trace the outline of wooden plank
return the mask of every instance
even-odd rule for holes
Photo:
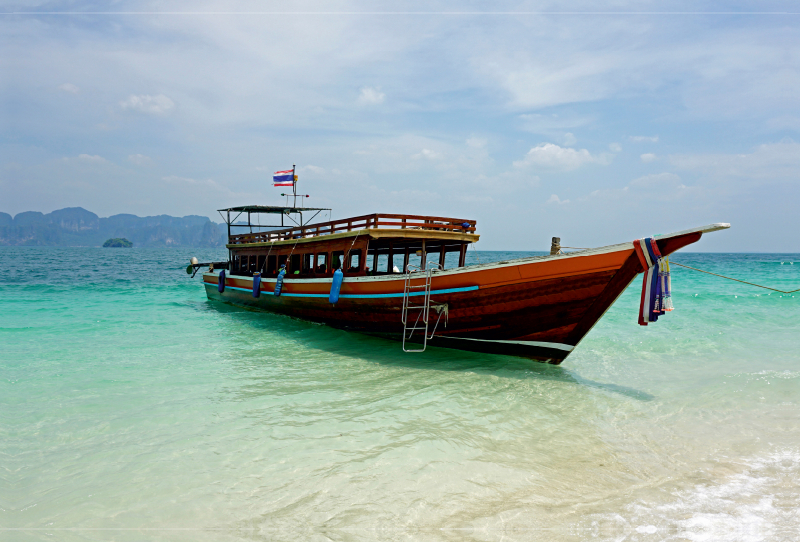
[[[298,237],[313,236],[340,231],[367,228],[377,228],[382,225],[399,227],[400,229],[413,228],[419,228],[445,231],[474,232],[476,221],[471,220],[418,215],[372,214],[326,222],[303,227],[295,226],[269,232],[229,235],[229,244],[239,244],[257,242],[266,242],[277,240],[293,239]],[[467,228],[463,228],[463,223],[470,224]],[[310,232],[309,228],[313,226],[314,230]]]
[[[600,295],[596,298],[572,331],[564,340],[569,344],[576,344],[585,336],[631,282],[635,276],[639,273],[641,265],[635,252],[632,252],[620,268],[613,276]]]
[[[235,248],[285,245],[283,244],[326,242],[338,239],[356,236],[362,236],[374,239],[387,238],[426,239],[455,242],[459,241],[471,243],[478,241],[480,237],[478,234],[441,231],[422,230],[370,229],[361,229],[347,232],[335,233],[317,237],[313,236],[295,239],[287,236],[280,240],[268,242],[229,243],[227,248]]]

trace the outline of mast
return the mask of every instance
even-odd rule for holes
[[[297,179],[295,173],[296,164],[293,164],[292,174],[293,188],[293,207],[296,208],[296,196],[297,198],[296,189],[296,185]]]

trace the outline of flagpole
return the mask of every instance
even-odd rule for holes
[[[296,166],[297,165],[293,164],[292,176],[293,188],[293,192],[294,200],[293,207],[296,208],[296,187],[295,170]]]

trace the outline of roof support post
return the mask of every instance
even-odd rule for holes
[[[364,243],[360,253],[359,262],[359,273],[365,273],[367,268],[366,263],[369,244],[369,239]]]
[[[460,267],[464,267],[465,265],[465,261],[467,249],[467,243],[461,243],[459,253],[459,262],[458,266]]]
[[[421,259],[420,266],[422,270],[425,270],[427,261],[427,254],[426,241],[424,238],[422,241]]]
[[[387,269],[387,273],[392,273],[393,271],[393,258],[394,254],[393,247],[393,241],[390,241],[389,246],[388,258]]]

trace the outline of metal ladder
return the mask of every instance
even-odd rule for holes
[[[438,313],[436,324],[429,337],[428,333],[431,304],[431,289],[432,273],[439,270],[441,266],[437,264],[432,264],[426,270],[416,266],[408,265],[405,274],[402,316],[402,321],[404,328],[402,346],[404,352],[424,352],[427,346],[427,341],[433,337],[443,313],[447,316],[448,309],[447,304],[434,304],[433,307]],[[406,348],[406,341],[411,339],[415,331],[422,331],[422,349]],[[411,294],[422,290],[422,304],[412,305],[410,302]],[[417,285],[412,285],[412,280],[423,279],[424,283]],[[420,272],[422,276],[411,276]]]

